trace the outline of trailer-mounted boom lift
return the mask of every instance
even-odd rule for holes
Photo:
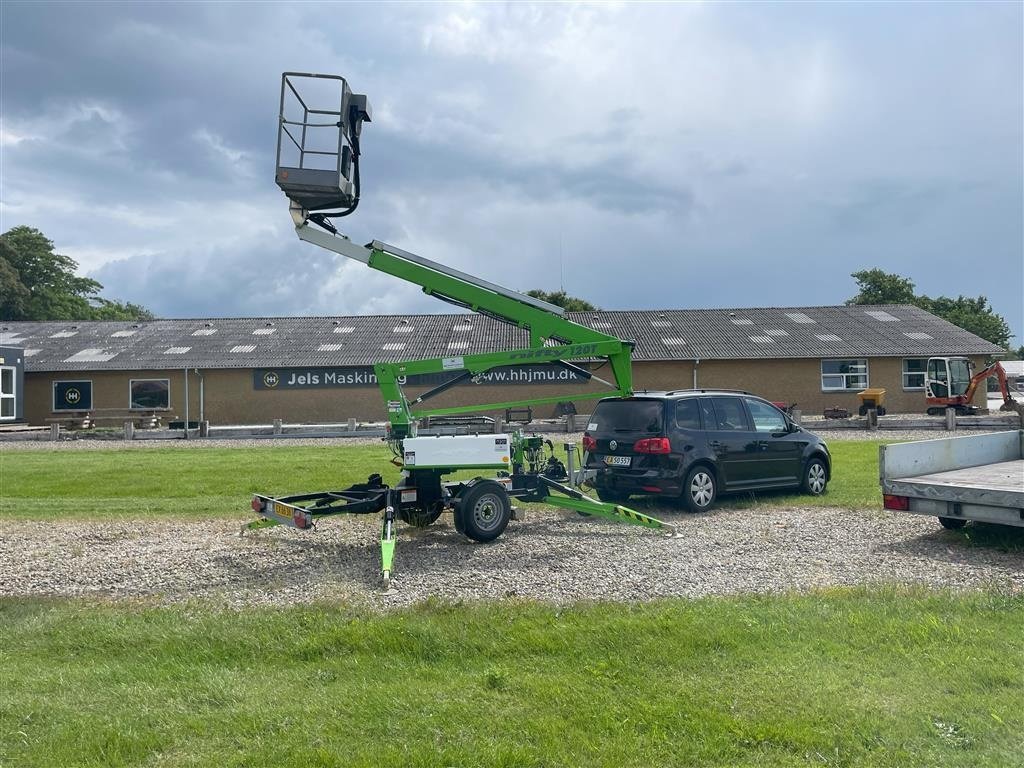
[[[290,199],[290,212],[300,239],[421,287],[424,292],[455,305],[507,322],[528,332],[529,345],[523,349],[377,364],[373,367],[389,416],[389,442],[402,476],[392,488],[378,474],[345,489],[280,497],[256,495],[251,505],[264,521],[308,530],[318,517],[335,514],[364,514],[382,512],[381,567],[385,590],[390,587],[397,519],[421,528],[434,522],[444,511],[453,511],[456,530],[479,542],[498,538],[515,514],[510,500],[541,503],[672,532],[667,524],[629,508],[592,499],[573,486],[572,453],[568,454],[569,469],[555,456],[551,442],[516,431],[500,435],[416,436],[419,418],[559,402],[568,398],[562,395],[447,408],[427,408],[423,403],[454,386],[502,366],[543,363],[565,367],[579,377],[604,383],[609,390],[571,395],[572,399],[632,395],[631,343],[571,321],[562,308],[494,284],[376,240],[362,247],[338,232],[331,220],[354,212],[360,198],[359,145],[362,123],[371,119],[367,97],[352,93],[342,77],[285,72],[282,81],[276,182]],[[424,374],[450,374],[450,379],[410,401],[401,386],[406,377]],[[335,86],[335,100],[326,107],[310,106],[299,85]],[[606,361],[614,381],[601,380],[575,361]],[[495,472],[495,477],[446,481],[445,476],[466,470]]]

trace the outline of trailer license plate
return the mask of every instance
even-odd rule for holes
[[[611,455],[605,457],[605,463],[610,466],[622,466],[629,467],[631,462],[631,457],[627,456],[609,456]]]

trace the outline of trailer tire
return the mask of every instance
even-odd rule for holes
[[[505,487],[494,480],[481,480],[467,486],[457,499],[455,511],[457,529],[471,539],[480,542],[489,542],[499,537],[506,528],[511,517],[511,504]]]
[[[401,520],[414,527],[421,528],[425,528],[436,522],[442,513],[444,508],[443,502],[438,501],[427,509],[414,509],[402,510],[399,514]]]
[[[966,525],[967,520],[961,518],[939,517],[938,519],[940,524],[946,529],[951,530],[957,530],[962,528]]]
[[[801,489],[804,493],[815,496],[821,495],[826,491],[828,480],[828,471],[823,459],[816,457],[812,457],[805,466],[801,484]]]

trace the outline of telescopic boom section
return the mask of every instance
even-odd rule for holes
[[[564,395],[432,410],[415,408],[421,402],[451,386],[447,383],[409,403],[399,383],[405,376],[433,373],[465,373],[457,380],[467,379],[501,366],[523,364],[554,363],[567,367],[587,379],[596,377],[568,360],[605,359],[611,366],[613,382],[598,379],[611,389],[597,393],[572,394],[572,399],[591,399],[613,395],[629,396],[632,392],[631,356],[633,344],[574,322],[565,317],[562,308],[488,282],[378,241],[362,246],[353,243],[345,237],[314,229],[303,219],[298,219],[296,229],[300,239],[361,262],[372,268],[422,287],[424,292],[448,302],[520,327],[529,332],[529,346],[522,349],[375,365],[376,376],[387,405],[393,437],[400,438],[411,435],[416,417],[500,409],[517,406],[553,403],[566,399]]]

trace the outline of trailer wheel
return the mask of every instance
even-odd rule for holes
[[[400,518],[405,522],[415,527],[422,528],[428,527],[436,521],[442,513],[444,507],[443,502],[439,501],[424,509],[403,509],[400,513]]]
[[[805,468],[801,487],[804,493],[816,496],[823,494],[827,486],[828,480],[828,473],[824,462],[819,458],[812,458],[807,464]]]
[[[946,517],[939,517],[938,520],[943,527],[949,530],[956,530],[964,527],[967,521],[965,519]]]
[[[475,541],[486,542],[496,539],[506,528],[511,516],[511,506],[507,491],[503,485],[492,480],[482,480],[467,487],[460,495],[455,508],[456,528]]]

